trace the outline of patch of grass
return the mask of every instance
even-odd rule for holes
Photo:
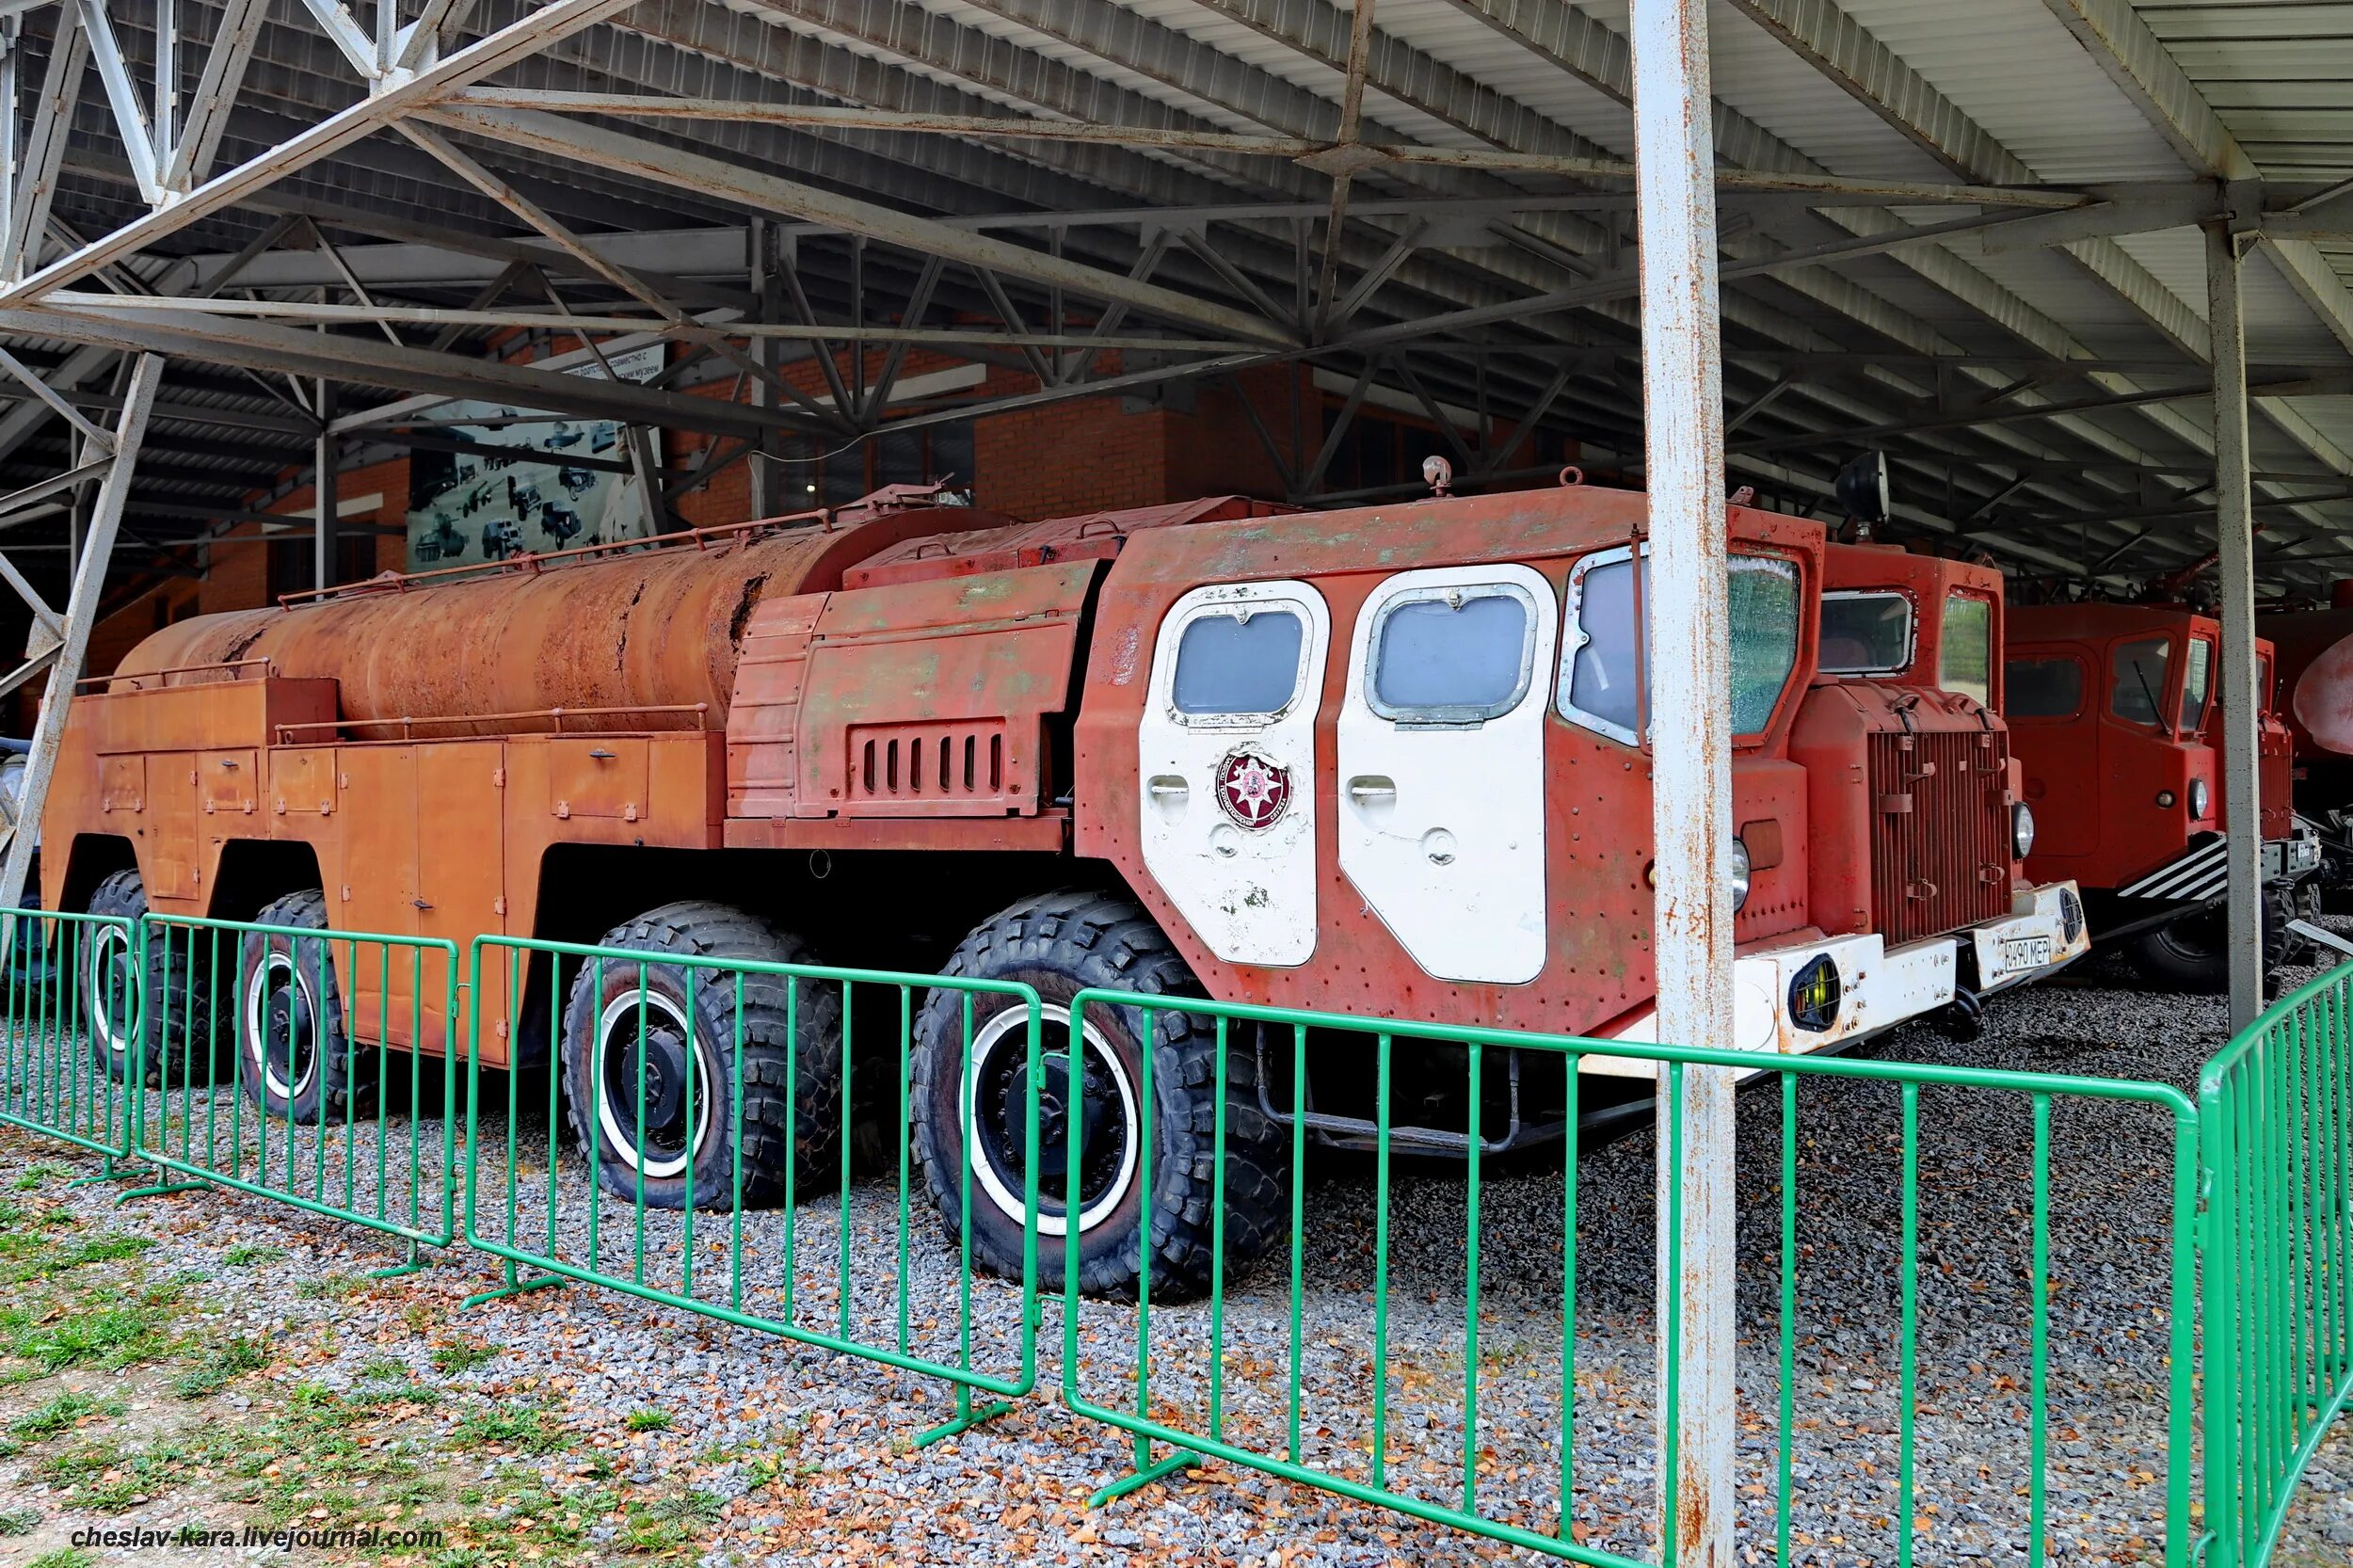
[[[547,1424],[542,1410],[535,1407],[510,1410],[497,1410],[471,1415],[461,1419],[450,1432],[451,1445],[461,1449],[505,1446],[536,1456],[555,1452],[568,1445],[569,1435]]]
[[[616,1538],[636,1552],[650,1555],[681,1552],[720,1517],[723,1501],[708,1492],[687,1492],[628,1506]]]
[[[502,1347],[479,1341],[452,1341],[436,1346],[432,1353],[432,1365],[444,1375],[458,1375],[485,1365],[502,1352]]]
[[[283,1260],[291,1255],[284,1249],[267,1245],[245,1244],[229,1249],[222,1256],[222,1263],[234,1267],[249,1267]]]
[[[29,1533],[40,1525],[42,1515],[38,1510],[26,1509],[0,1513],[0,1538],[7,1538]]]
[[[262,1345],[240,1336],[205,1352],[195,1364],[171,1379],[170,1389],[180,1399],[194,1400],[216,1394],[239,1377],[266,1366],[269,1354]]]
[[[88,1416],[118,1414],[122,1407],[117,1402],[101,1400],[80,1394],[68,1392],[60,1394],[10,1424],[8,1430],[12,1435],[37,1444],[72,1429]]]
[[[31,1560],[24,1568],[90,1568],[95,1560],[88,1552],[75,1548],[66,1547],[54,1550]]]
[[[406,1362],[392,1357],[377,1357],[363,1363],[357,1371],[359,1379],[378,1381],[408,1378],[408,1368]]]
[[[162,1314],[153,1302],[144,1301],[136,1305],[77,1312],[46,1322],[9,1326],[4,1348],[8,1354],[33,1364],[43,1375],[81,1365],[116,1369],[157,1357],[169,1349]]]
[[[625,1418],[624,1427],[632,1433],[668,1431],[674,1423],[674,1418],[668,1411],[648,1407],[631,1411]]]
[[[320,1300],[344,1300],[365,1291],[375,1283],[362,1275],[332,1273],[299,1282],[296,1292],[306,1299]]]
[[[22,1285],[89,1265],[125,1261],[137,1256],[155,1246],[154,1239],[111,1232],[63,1249],[33,1238],[23,1239],[20,1244],[5,1250],[15,1262],[0,1273],[0,1279],[10,1285]]]
[[[10,1184],[15,1192],[31,1192],[40,1187],[44,1180],[67,1175],[62,1168],[48,1163],[36,1163],[19,1174]]]

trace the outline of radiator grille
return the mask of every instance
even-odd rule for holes
[[[1985,730],[1927,733],[1886,733],[1871,736],[1870,775],[1873,794],[1872,871],[1877,927],[1891,945],[1937,935],[2009,914],[2010,864],[2009,811],[2002,795],[2007,760],[2004,737]]]

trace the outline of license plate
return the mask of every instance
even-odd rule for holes
[[[2002,969],[2005,974],[2046,967],[2051,963],[2053,955],[2053,940],[2048,935],[2003,939],[2001,952]]]

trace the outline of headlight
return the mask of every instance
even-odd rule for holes
[[[2022,860],[2031,855],[2035,840],[2036,824],[2030,807],[2025,801],[2013,804],[2011,815],[2012,840],[2014,856]]]
[[[2208,816],[2211,797],[2208,783],[2204,778],[2191,780],[2188,789],[2189,812],[2193,819],[2203,819]]]
[[[1737,836],[1731,840],[1731,889],[1736,912],[1744,905],[1751,888],[1752,872],[1750,854],[1744,841]]]

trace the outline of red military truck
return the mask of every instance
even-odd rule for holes
[[[159,631],[74,711],[45,822],[48,906],[177,913],[450,937],[500,933],[735,957],[897,965],[1028,981],[1051,1005],[1090,985],[1577,1033],[1642,1037],[1653,1020],[1642,495],[1568,488],[1304,515],[1234,498],[1025,523],[910,494],[657,541],[376,582]],[[1737,1037],[1722,1043],[1768,1052],[1834,1048],[1954,1003],[1963,951],[1996,954],[2004,981],[2048,969],[2082,950],[2058,889],[2013,890],[2013,817],[1999,734],[1815,682],[1823,531],[1811,521],[1729,509]],[[839,1009],[804,1005],[792,1043],[780,1010],[706,984],[691,1017],[678,975],[650,967],[665,1022],[652,1042],[589,974],[532,971],[520,998],[486,971],[481,1016],[552,1008],[577,1135],[606,1181],[661,1203],[728,1192],[733,1126],[781,1128],[792,1061],[798,1149],[816,1171],[840,1116]],[[975,1160],[975,1256],[1008,1268],[1020,1257],[1022,1144],[1004,1114],[1027,1087],[1018,1016],[982,996],[968,1054],[958,996],[938,992],[915,1020],[911,1133],[944,1217],[955,1224],[963,1160]],[[1048,1096],[1041,1225],[1059,1236],[1076,1216],[1088,1288],[1132,1290],[1140,1261],[1137,1017],[1110,1008],[1087,1018],[1076,1084]],[[1172,1016],[1154,1032],[1153,1281],[1175,1293],[1207,1281],[1212,1220],[1205,1134],[1218,1113],[1209,1030]],[[274,1112],[324,1114],[350,1059],[290,1057],[282,1018],[332,1016],[335,999],[275,993],[342,986],[356,1028],[408,1012],[368,993],[396,981],[278,964],[256,937],[233,1013],[243,1082]],[[1227,1080],[1227,1247],[1245,1255],[1275,1235],[1280,1184],[1287,1045],[1267,1065],[1237,1048]],[[642,1070],[668,1084],[691,1050],[702,1084],[743,1083],[741,1112],[672,1126],[667,1093],[640,1119],[582,1116],[584,1088]],[[1557,1057],[1531,1052],[1489,1074],[1488,1148],[1556,1136],[1566,1102]],[[1462,1072],[1436,1050],[1399,1058],[1400,1145],[1465,1148]],[[1369,1074],[1317,1048],[1310,1059],[1313,1131],[1342,1144],[1370,1131]],[[1595,1118],[1628,1117],[1651,1087],[1617,1063],[1578,1099]],[[484,1027],[485,1059],[521,1062],[548,1030]],[[775,1196],[772,1140],[746,1148],[746,1192]],[[450,1048],[428,1000],[409,1047]],[[1064,1139],[1080,1141],[1079,1190],[1063,1178]],[[740,1029],[743,1076],[720,1059]]]
[[[2217,992],[2229,984],[2222,919],[2225,879],[2218,706],[2210,699],[2218,664],[2219,622],[2177,607],[2087,602],[2012,608],[2005,646],[2006,706],[2040,827],[2028,871],[2039,876],[2071,876],[2083,888],[2096,936],[2119,945],[2152,984]],[[2318,840],[2296,822],[2290,804],[2289,735],[2265,700],[2260,733],[2267,970],[2292,957],[2287,922],[2300,911],[2320,856]],[[2269,690],[2272,648],[2257,639],[2260,688]]]
[[[2011,814],[2011,852],[2023,862],[2036,844],[2037,823],[2000,710],[2002,667],[1993,651],[2001,646],[2005,611],[2003,578],[1994,568],[1907,552],[1899,546],[1833,543],[1827,551],[1818,664],[1824,676],[1838,676],[1859,701],[1873,701],[1923,733],[1960,733],[2000,759],[1999,788]],[[2048,969],[2007,963],[1993,933],[1982,933],[1962,951],[1956,1002],[1962,1018],[1974,1020],[1980,998]],[[2062,941],[2046,961],[2064,964],[2088,950],[2085,911],[2075,888],[2064,881],[2035,888],[2022,873],[2011,878],[2016,911],[2057,913]],[[1941,889],[1913,883],[1901,890],[1908,899],[1933,899]],[[1902,797],[1878,796],[1873,808],[1913,808]],[[2030,937],[2025,956],[2042,957]]]

